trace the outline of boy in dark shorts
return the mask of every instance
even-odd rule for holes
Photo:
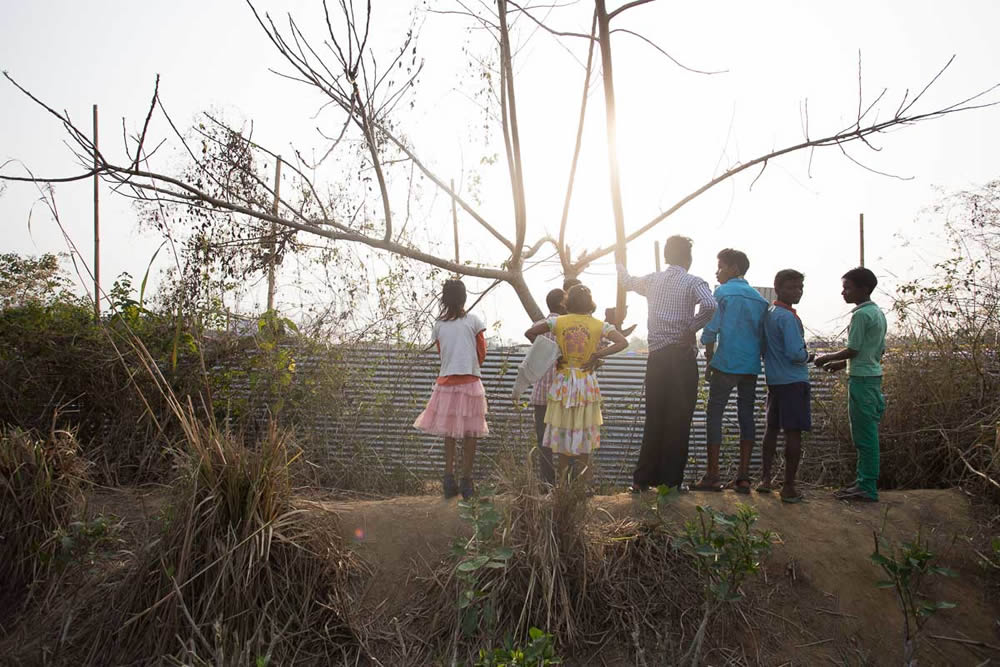
[[[855,483],[835,493],[838,499],[862,502],[878,502],[877,484],[880,460],[878,429],[885,407],[885,401],[882,392],[882,371],[881,360],[885,349],[886,321],[883,311],[869,298],[877,285],[877,278],[871,270],[859,266],[842,275],[842,296],[847,303],[855,304],[849,328],[847,347],[835,353],[819,356],[814,360],[817,366],[831,372],[848,368],[848,384],[849,417],[852,437],[857,450],[857,473]]]
[[[773,489],[773,466],[779,431],[783,431],[785,438],[785,459],[784,482],[780,493],[781,501],[788,503],[798,503],[803,499],[795,485],[797,471],[801,456],[802,431],[811,431],[811,396],[808,365],[812,358],[806,347],[803,325],[793,306],[801,301],[803,293],[804,274],[792,269],[784,269],[775,274],[774,285],[777,299],[769,309],[764,322],[765,347],[764,364],[768,391],[766,402],[766,428],[763,441],[762,480],[757,492],[770,493]]]

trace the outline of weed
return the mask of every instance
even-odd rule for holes
[[[740,504],[734,514],[728,514],[710,507],[697,505],[698,519],[686,522],[684,532],[679,541],[679,547],[693,557],[704,589],[704,598],[702,619],[690,648],[679,663],[698,666],[710,617],[723,605],[742,599],[741,585],[749,576],[759,571],[762,558],[769,553],[773,537],[769,531],[754,530],[753,526],[759,516],[754,508]]]
[[[956,577],[956,572],[936,564],[938,556],[930,550],[928,542],[919,530],[914,540],[894,545],[884,536],[884,522],[882,530],[874,533],[874,550],[870,557],[872,561],[879,566],[887,578],[875,583],[880,588],[893,589],[903,618],[903,649],[904,665],[908,667],[916,665],[916,652],[927,621],[938,611],[955,607],[954,603],[928,598],[923,591],[923,584],[928,575]]]
[[[457,540],[452,549],[458,560],[454,571],[460,584],[458,603],[461,631],[467,636],[471,636],[479,626],[481,621],[486,624],[488,634],[494,630],[496,621],[496,608],[490,594],[489,586],[481,581],[481,570],[504,569],[513,554],[513,550],[500,544],[495,534],[502,517],[493,503],[494,490],[484,487],[477,495],[470,499],[459,503],[459,516],[473,527],[473,536],[468,540]]]
[[[483,649],[479,651],[479,659],[475,662],[476,667],[544,667],[563,664],[561,658],[557,656],[552,635],[547,633],[533,626],[529,631],[529,642],[523,647],[517,646],[508,638],[502,648],[497,648],[490,651]]]

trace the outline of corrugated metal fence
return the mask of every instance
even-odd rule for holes
[[[438,475],[443,467],[443,441],[418,432],[411,424],[427,402],[440,364],[436,353],[400,349],[344,348],[331,358],[298,360],[300,364],[328,363],[337,365],[345,374],[345,395],[331,398],[331,413],[316,416],[313,434],[326,442],[330,456],[371,464],[402,466],[417,474],[430,477]],[[604,400],[604,423],[601,447],[597,455],[597,480],[623,485],[629,483],[642,441],[646,355],[624,353],[609,358],[597,373]],[[513,452],[515,456],[525,455],[535,443],[532,406],[527,403],[528,393],[518,405],[511,400],[510,392],[524,349],[495,349],[488,354],[482,370],[489,407],[488,422],[492,433],[480,443],[477,465],[480,474],[486,474],[502,452]],[[705,405],[707,385],[702,381],[691,434],[689,478],[693,478],[704,469],[706,452]],[[737,432],[735,394],[725,413],[725,440],[723,458],[723,470],[735,466]],[[818,372],[813,377],[814,425],[819,426],[822,421],[814,403],[829,400],[832,383],[826,375]],[[763,437],[765,388],[762,380],[758,385],[757,408],[758,442]],[[832,440],[819,429],[808,437],[812,447]],[[760,446],[755,450],[754,467],[759,464]],[[704,359],[698,359],[703,378]]]

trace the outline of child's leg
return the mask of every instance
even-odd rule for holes
[[[757,375],[745,375],[740,377],[737,387],[737,409],[740,434],[740,458],[737,479],[738,486],[750,490],[749,473],[750,460],[755,442],[755,429],[754,410],[755,406]]]
[[[556,454],[557,460],[556,481],[556,485],[565,485],[568,480],[568,474],[571,461],[571,457],[560,453],[561,454]]]
[[[798,495],[795,485],[797,471],[801,457],[801,452],[802,432],[798,430],[785,430],[785,460],[784,483],[781,493],[782,497],[794,497]]]
[[[717,483],[720,475],[719,468],[720,453],[723,436],[722,430],[723,414],[734,385],[733,376],[719,371],[712,371],[709,381],[709,395],[706,408],[707,450],[707,470],[701,483]]]
[[[773,462],[775,458],[779,428],[768,423],[766,427],[762,445],[762,457],[761,486],[769,490],[773,488]]]
[[[477,442],[477,438],[473,437],[465,437],[463,443],[462,478],[468,480],[472,479],[473,468]]]
[[[444,441],[445,443],[445,475],[454,475],[454,467],[456,444],[456,439],[446,437]]]
[[[546,426],[544,420],[547,408],[545,405],[534,405],[534,412],[538,454],[538,468],[541,481],[548,484],[554,484],[553,454],[551,449],[544,446],[544,437]]]
[[[586,486],[589,487],[592,481],[593,475],[593,470],[591,464],[591,454],[582,454],[575,457],[574,465],[577,469],[577,474],[581,476]]]
[[[881,389],[881,377],[849,377],[849,416],[852,435],[857,451],[857,476],[855,485],[871,499],[878,499],[877,484],[879,473],[879,451],[878,428],[885,404]]]

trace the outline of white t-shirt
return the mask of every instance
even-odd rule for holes
[[[454,320],[443,321],[439,320],[435,321],[432,331],[432,337],[440,346],[441,365],[439,376],[460,375],[471,375],[480,376],[480,371],[476,346],[476,335],[486,328],[482,319],[475,314],[467,313],[464,317]]]

